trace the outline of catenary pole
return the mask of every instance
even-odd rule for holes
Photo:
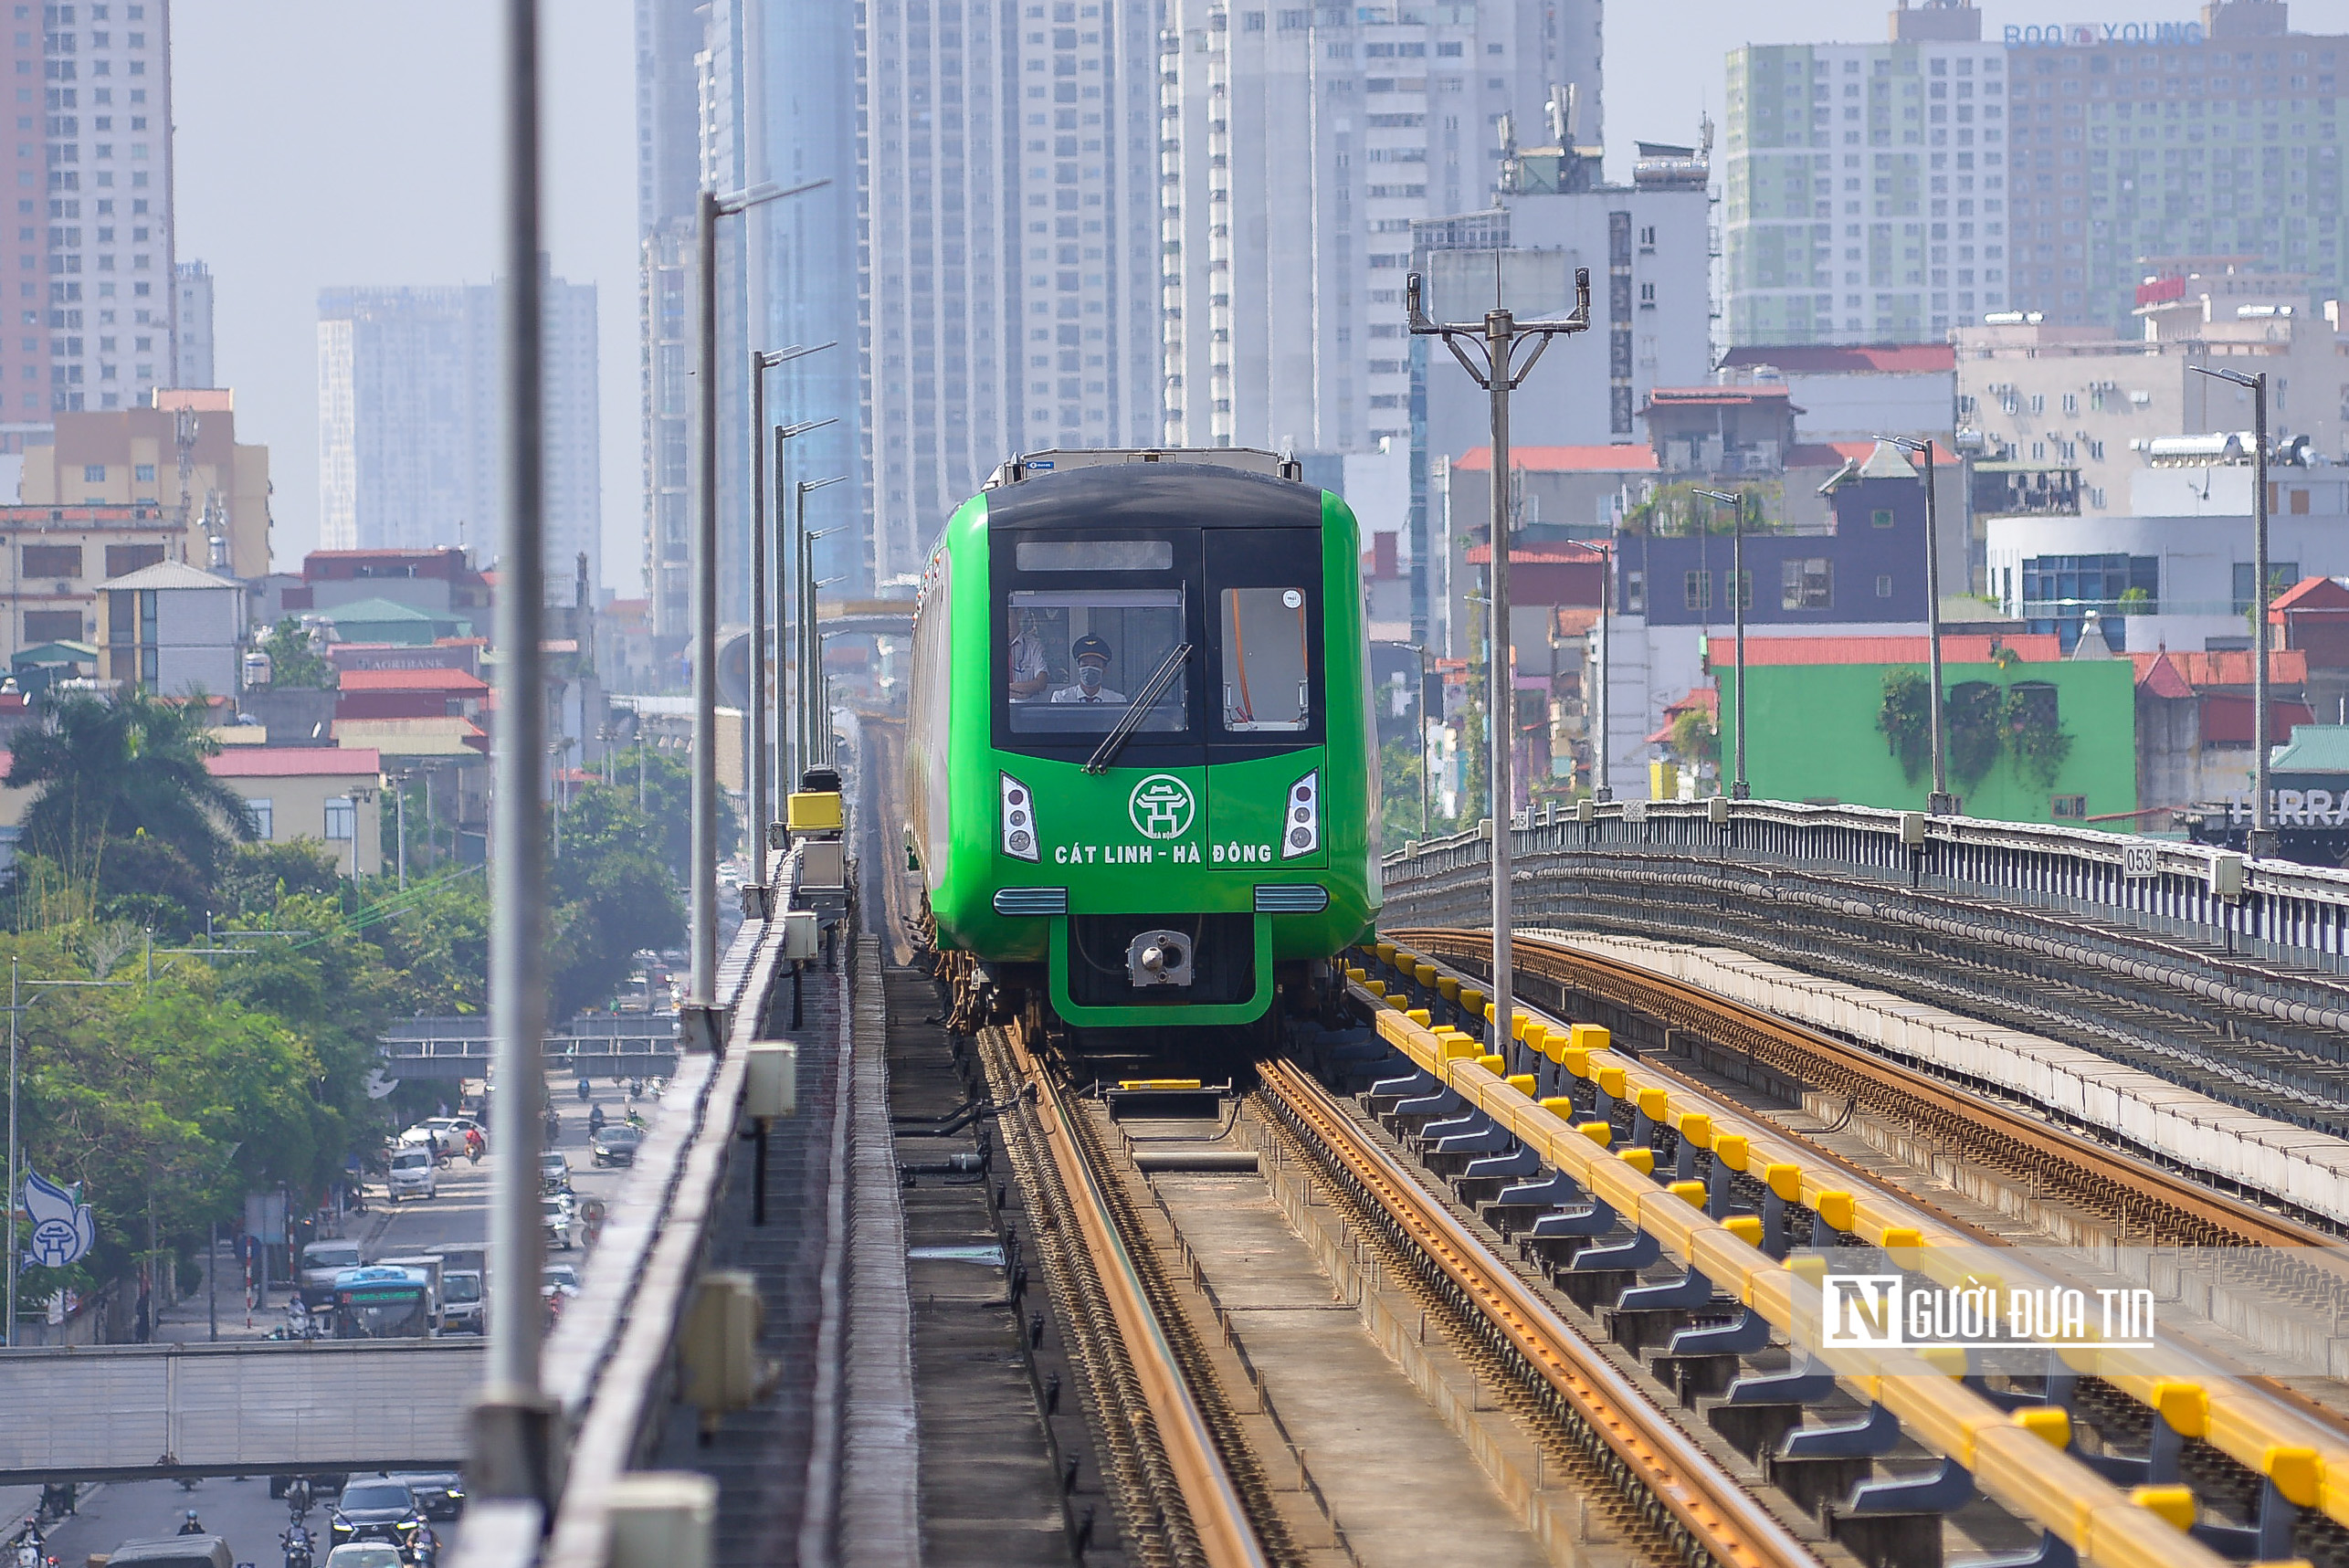
[[[1420,275],[1407,276],[1406,313],[1412,335],[1438,336],[1473,381],[1491,395],[1491,540],[1486,674],[1491,809],[1492,1012],[1488,1047],[1510,1056],[1514,1039],[1512,858],[1513,793],[1512,775],[1515,728],[1509,591],[1510,514],[1509,401],[1554,337],[1587,331],[1590,318],[1589,274],[1586,268],[1576,271],[1576,308],[1564,321],[1520,322],[1508,309],[1497,306],[1478,323],[1443,324],[1424,313]],[[1532,348],[1520,364],[1516,350],[1530,341]]]
[[[497,1089],[491,1112],[500,1158],[492,1180],[489,1238],[493,1268],[507,1287],[489,1296],[487,1384],[476,1416],[476,1483],[484,1496],[552,1506],[552,1422],[540,1383],[541,1318],[535,1291],[516,1285],[537,1279],[542,1260],[536,1181],[545,999],[544,938],[545,854],[541,772],[545,753],[547,699],[543,682],[543,450],[542,312],[540,258],[539,19],[536,0],[506,0],[503,9],[505,128],[500,345],[501,506],[499,525],[500,583],[494,610],[499,711],[494,738],[492,897],[490,985]]]
[[[1744,528],[1743,498],[1739,495],[1705,489],[1697,491],[1700,496],[1733,508],[1734,542],[1730,593],[1733,613],[1734,673],[1733,773],[1728,794],[1733,801],[1751,798],[1746,769],[1746,686]]]

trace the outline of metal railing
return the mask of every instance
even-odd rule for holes
[[[1707,863],[1752,874],[1809,873],[1893,895],[1932,894],[1996,912],[2054,916],[2058,923],[2122,931],[2323,976],[2349,976],[2349,872],[2247,857],[2217,847],[2059,826],[2007,823],[1862,807],[1715,799],[1689,802],[1616,802],[1519,816],[1512,846],[1523,877],[1575,864],[1662,858]],[[1409,846],[1382,865],[1389,921],[1459,879],[1459,872],[1488,864],[1488,846],[1480,829]]]

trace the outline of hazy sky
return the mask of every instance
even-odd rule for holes
[[[317,539],[316,294],[335,284],[426,285],[489,281],[494,255],[496,8],[476,0],[406,0],[396,7],[352,0],[176,0],[174,10],[179,258],[207,261],[217,279],[218,377],[237,391],[239,437],[271,446],[278,565],[290,570]],[[557,274],[600,286],[604,581],[626,595],[640,591],[632,0],[549,0],[548,245]],[[1633,140],[1694,141],[1700,113],[1721,114],[1723,52],[1743,42],[1860,41],[1885,36],[1883,0],[1649,0],[1608,8],[1604,104],[1611,176],[1626,177]],[[1986,36],[2013,22],[2188,21],[2200,10],[2180,0],[2074,0],[2049,7],[1986,4]],[[2293,0],[2292,21],[2300,31],[2349,33],[2349,0]]]

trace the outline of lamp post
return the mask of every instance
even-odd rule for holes
[[[1943,700],[1943,668],[1941,633],[1936,491],[1934,480],[1934,445],[1931,440],[1900,437],[1879,437],[1908,452],[1922,454],[1924,464],[1926,584],[1930,684],[1930,740],[1932,784],[1927,811],[1933,816],[1955,815],[1957,804],[1947,789]]]
[[[1743,559],[1743,508],[1742,496],[1700,489],[1698,495],[1733,508],[1734,538],[1731,593],[1734,619],[1734,675],[1733,778],[1728,794],[1733,801],[1751,798],[1746,769],[1745,603],[1746,599],[1746,576]]]
[[[795,756],[798,773],[813,764],[815,749],[810,694],[816,683],[816,663],[818,658],[814,598],[816,585],[811,549],[813,542],[835,531],[810,533],[806,525],[806,497],[815,491],[846,481],[845,474],[795,482],[794,527],[798,629],[794,661],[796,670]]]
[[[2254,405],[2253,493],[2254,547],[2253,636],[2254,757],[2252,825],[2246,842],[2246,852],[2253,858],[2272,858],[2280,852],[2280,839],[2274,827],[2270,796],[2270,634],[2269,622],[2270,596],[2269,543],[2267,374],[2249,374],[2229,368],[2192,364],[2189,370],[2251,390]]]
[[[1617,547],[1618,534],[1611,524],[1602,577],[1599,629],[1596,769],[1592,786],[1592,799],[1596,804],[1614,800],[1610,779],[1611,759],[1611,616],[1618,559]]]
[[[702,189],[697,203],[699,305],[699,502],[694,552],[694,760],[691,793],[690,975],[688,1005],[706,1009],[715,1005],[717,913],[716,908],[718,542],[717,222],[769,201],[818,188],[830,182],[821,179],[789,187],[763,184],[729,194]]]
[[[804,644],[799,696],[803,743],[802,768],[825,765],[829,749],[826,742],[829,728],[828,676],[823,662],[826,636],[816,621],[816,604],[820,589],[844,580],[840,575],[819,580],[815,577],[811,549],[816,541],[842,531],[838,528],[807,531],[803,538],[807,558],[803,574],[803,629]]]
[[[782,608],[778,577],[771,565],[766,511],[766,455],[765,372],[835,344],[829,342],[812,348],[796,345],[779,351],[753,351],[750,362],[752,386],[752,608],[748,777],[746,781],[746,829],[756,880],[764,880],[764,804],[769,798],[770,748],[765,673],[771,663],[768,631],[770,604],[779,625]],[[775,429],[775,472],[780,481],[785,437],[813,426],[814,421]]]
[[[1511,772],[1515,730],[1509,589],[1510,394],[1525,380],[1554,338],[1588,330],[1590,316],[1589,270],[1576,269],[1576,309],[1564,321],[1521,322],[1504,307],[1488,311],[1480,324],[1443,324],[1427,318],[1422,305],[1422,279],[1415,271],[1406,279],[1406,312],[1411,334],[1438,337],[1476,383],[1490,394],[1491,446],[1491,568],[1487,674],[1492,809],[1492,1029],[1487,1043],[1505,1055],[1515,1037],[1513,1020],[1511,842],[1514,800]],[[1516,351],[1529,340],[1533,347],[1520,364]],[[1481,353],[1471,359],[1467,343],[1478,344]]]
[[[785,573],[792,571],[793,552],[785,544],[783,489],[786,442],[800,436],[838,422],[829,416],[779,426],[774,432],[775,513],[774,589],[776,653],[772,667],[777,674],[772,693],[774,725],[774,795],[771,820],[779,824],[786,819],[787,797],[795,786],[788,767],[789,744],[785,721],[787,711],[788,660],[785,650],[784,622],[798,597]]]

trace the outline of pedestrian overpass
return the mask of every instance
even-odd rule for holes
[[[675,1014],[667,1011],[651,1014],[589,1015],[573,1020],[542,1040],[543,1061],[550,1069],[570,1069],[595,1078],[669,1077],[674,1070],[677,1048]],[[457,1079],[485,1077],[491,1058],[490,1020],[486,1014],[444,1017],[424,1016],[402,1022],[380,1037],[385,1077]]]
[[[272,1342],[0,1351],[0,1381],[16,1417],[0,1426],[0,1485],[64,1480],[132,1480],[219,1475],[456,1468],[466,1455],[468,1410],[484,1378],[485,1346],[470,1339],[397,1342]]]

